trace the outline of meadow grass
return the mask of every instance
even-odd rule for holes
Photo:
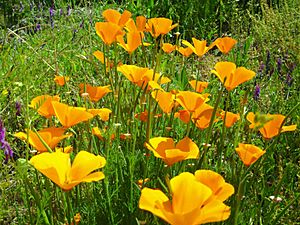
[[[145,41],[153,44],[148,47],[140,47],[131,55],[115,43],[107,48],[96,33],[95,23],[104,20],[101,14],[106,8],[112,8],[122,11],[126,9],[133,12],[135,16],[144,15],[149,17],[160,16],[167,16],[180,25],[164,37],[164,42],[174,43],[186,38],[191,42],[191,37],[206,39],[210,44],[218,35],[220,23],[224,18],[209,17],[202,27],[192,30],[190,23],[200,24],[197,17],[193,21],[193,12],[174,4],[167,15],[157,15],[154,7],[160,6],[151,0],[145,7],[141,1],[120,4],[108,2],[104,4],[92,3],[72,7],[68,15],[68,3],[57,2],[51,24],[48,5],[39,10],[36,4],[32,12],[28,11],[29,4],[25,4],[24,17],[16,26],[2,28],[1,33],[1,45],[0,116],[6,131],[6,139],[14,152],[14,157],[6,161],[4,151],[0,151],[2,161],[0,173],[0,224],[70,224],[74,216],[79,212],[81,219],[79,224],[166,224],[161,219],[139,208],[141,188],[136,181],[149,178],[148,182],[142,185],[151,188],[158,188],[169,194],[169,180],[183,172],[194,172],[199,169],[210,169],[222,175],[227,182],[234,186],[235,192],[225,203],[231,207],[231,215],[229,219],[219,224],[300,224],[299,201],[299,150],[300,136],[298,131],[284,133],[269,140],[262,138],[261,134],[250,129],[246,117],[249,112],[280,114],[287,116],[286,125],[299,124],[299,73],[297,48],[291,47],[291,53],[286,51],[297,42],[287,38],[288,47],[282,43],[283,51],[277,52],[269,39],[268,47],[264,48],[266,34],[270,32],[267,24],[262,27],[267,28],[259,33],[263,20],[256,19],[249,35],[245,36],[242,23],[239,27],[241,32],[227,31],[233,34],[238,43],[228,54],[222,54],[216,47],[201,57],[195,55],[185,58],[177,52],[166,54],[160,49],[160,37],[155,40],[147,33]],[[107,163],[102,170],[106,176],[103,180],[90,183],[81,183],[68,192],[64,191],[30,165],[29,160],[36,154],[33,147],[18,139],[13,135],[26,129],[37,130],[59,123],[57,119],[45,119],[28,106],[33,98],[44,94],[59,95],[62,102],[71,106],[91,108],[109,108],[112,112],[108,121],[103,121],[98,117],[70,128],[68,132],[74,135],[60,142],[60,146],[73,145],[72,160],[79,151],[84,150],[105,157]],[[209,87],[203,92],[211,94],[209,104],[213,107],[240,114],[240,120],[230,128],[226,128],[221,119],[205,129],[199,129],[192,123],[186,124],[174,116],[175,110],[170,114],[163,113],[156,101],[143,89],[132,83],[121,73],[117,71],[118,62],[153,69],[172,80],[170,84],[162,85],[165,90],[192,90],[188,82],[193,79],[209,82]],[[171,137],[177,142],[187,135],[197,144],[200,150],[200,158],[181,161],[169,167],[144,146],[153,137]],[[211,73],[216,63],[223,61],[231,61],[257,73],[254,78],[231,91],[226,90],[216,76]],[[239,143],[250,143],[267,151],[257,162],[248,167],[243,164],[235,150]],[[79,83],[86,83],[98,86],[110,85],[112,91],[94,104],[79,93]],[[107,59],[112,60],[115,66],[108,71],[92,54],[98,50],[105,52]],[[106,128],[103,141],[92,135],[92,127]],[[70,80],[63,86],[58,86],[53,80],[55,75],[69,76]],[[146,110],[150,112],[145,123],[134,116]],[[17,115],[16,102],[21,103],[21,113]],[[211,20],[215,24],[210,31],[207,27]],[[258,86],[261,92],[254,97],[254,91]],[[191,16],[181,22],[184,17],[183,11]],[[229,21],[227,16],[228,29],[235,27]],[[199,34],[197,29],[203,29],[204,25],[206,30]],[[112,134],[116,135],[114,140],[109,140]],[[278,36],[283,34],[278,28]],[[181,35],[176,35],[175,31],[180,31]],[[61,15],[59,8],[64,9]]]

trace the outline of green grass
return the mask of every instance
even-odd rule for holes
[[[105,5],[93,3],[76,7],[69,16],[56,14],[54,18],[55,29],[50,27],[48,8],[44,9],[45,14],[36,21],[28,11],[24,12],[27,24],[1,30],[0,81],[0,116],[6,128],[6,138],[15,152],[15,158],[4,164],[4,151],[0,151],[2,162],[0,172],[0,224],[64,224],[68,216],[67,195],[70,197],[72,214],[81,213],[81,224],[132,224],[164,224],[162,220],[138,208],[140,190],[135,181],[147,177],[151,178],[146,187],[165,189],[167,173],[171,178],[185,171],[194,172],[197,168],[190,163],[198,164],[196,160],[189,160],[178,163],[170,168],[165,168],[163,162],[150,154],[149,158],[145,157],[146,124],[134,118],[134,113],[143,112],[149,104],[143,104],[147,97],[141,90],[132,84],[120,73],[111,76],[120,93],[111,93],[92,106],[96,108],[106,107],[114,111],[108,123],[96,119],[75,126],[73,137],[65,141],[64,145],[72,144],[75,152],[84,150],[103,155],[107,161],[104,171],[106,178],[98,182],[80,184],[67,194],[27,163],[33,155],[31,147],[14,137],[14,133],[33,127],[39,130],[49,123],[27,106],[34,97],[45,94],[60,95],[61,101],[73,106],[85,106],[85,102],[79,93],[78,84],[84,82],[100,86],[107,85],[110,81],[103,71],[103,67],[92,54],[95,50],[103,50],[103,44],[94,29],[95,22],[102,20],[101,13],[106,8],[125,9],[132,10],[136,15],[165,16],[171,17],[176,23],[179,17],[181,37],[189,37],[186,33],[210,40],[219,28],[218,22],[211,18],[205,21],[203,27],[213,23],[212,29],[199,34],[199,18],[193,18],[193,12],[174,4],[169,10],[166,16],[155,11],[159,5],[154,3],[144,6],[138,0],[135,4],[118,5],[114,3]],[[236,24],[241,32],[228,31],[238,40],[238,45],[226,56],[222,55],[216,50],[210,51],[200,62],[196,56],[189,57],[183,65],[181,56],[163,54],[157,70],[172,80],[169,89],[191,90],[187,82],[197,76],[210,83],[206,92],[211,94],[209,103],[214,107],[221,85],[215,76],[210,73],[216,62],[229,60],[256,72],[256,78],[241,85],[229,94],[230,101],[226,102],[227,91],[223,91],[219,107],[223,109],[228,105],[228,111],[236,113],[244,112],[240,123],[227,130],[222,143],[223,128],[221,121],[213,125],[211,140],[212,145],[208,151],[206,168],[220,173],[226,181],[235,186],[235,194],[225,203],[231,207],[231,218],[219,224],[233,224],[238,198],[240,198],[240,209],[236,217],[239,224],[299,224],[299,175],[299,147],[300,139],[299,131],[284,133],[269,141],[263,140],[259,134],[250,130],[245,117],[248,112],[253,112],[289,114],[299,100],[299,66],[291,71],[292,63],[298,63],[294,53],[286,56],[285,51],[275,54],[276,48],[271,41],[264,47],[264,39],[270,28],[268,24],[264,25],[266,31],[260,30],[261,21],[257,20],[251,24],[253,31],[245,38],[243,19],[240,25]],[[251,167],[238,195],[238,189],[246,170],[234,150],[238,142],[252,143],[264,149],[268,148],[267,153]],[[177,119],[172,120],[170,133],[165,128],[171,117],[164,114],[161,118],[154,118],[152,125],[152,137],[169,135],[178,141],[185,136],[187,125]],[[144,52],[140,47],[130,59],[124,50],[117,46],[117,51],[110,50],[109,57],[125,64],[132,60],[132,64],[153,68],[155,60],[151,46]],[[209,129],[199,130],[192,125],[189,137],[199,146],[201,155]],[[108,133],[104,142],[91,135],[91,126],[108,127]],[[65,87],[56,86],[53,80],[55,74],[69,76],[70,80]],[[289,116],[287,124],[299,124],[299,106]],[[253,100],[254,84],[260,84],[261,94],[257,101]],[[22,116],[16,116],[15,101],[20,101],[22,105]],[[117,135],[130,132],[131,136],[129,140],[121,140]],[[269,65],[269,71],[264,70],[259,74],[259,67],[261,63]],[[281,71],[277,69],[277,58],[282,57],[283,63]],[[294,80],[290,86],[285,83],[288,72]],[[282,202],[272,201],[269,196],[281,196]],[[41,23],[42,31],[34,32],[37,21]],[[162,113],[153,101],[152,111]],[[112,132],[118,137],[113,141],[107,140]],[[266,62],[266,49],[271,52],[270,60]],[[165,37],[171,42],[176,40],[170,34]],[[66,11],[67,3],[58,3]],[[190,16],[186,18],[180,14],[186,11]],[[189,24],[196,23],[195,31]],[[144,65],[143,57],[146,57],[148,64]],[[79,27],[84,20],[84,27]],[[283,43],[283,47],[290,48]],[[114,125],[121,122],[121,126]]]

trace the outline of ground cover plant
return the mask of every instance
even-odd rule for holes
[[[0,181],[0,224],[230,224],[300,224],[299,153],[299,75],[297,50],[294,46],[297,41],[299,18],[288,0],[283,11],[262,1],[260,10],[253,9],[245,23],[252,26],[233,30],[237,25],[232,23],[243,18],[241,14],[230,19],[223,14],[233,15],[237,12],[227,12],[223,9],[209,19],[209,10],[220,9],[220,2],[205,3],[206,22],[192,33],[191,18],[185,20],[179,4],[171,8],[166,15],[156,15],[166,11],[167,7],[155,10],[159,2],[150,1],[144,6],[141,1],[123,2],[60,2],[46,3],[41,1],[15,2],[11,6],[12,14],[3,13],[1,34],[0,155],[1,160]],[[269,26],[264,23],[267,16],[282,18],[282,11],[295,17],[291,30],[284,31],[291,38],[273,47],[268,41],[264,47],[264,34],[259,32],[260,27],[273,40],[280,40],[276,33],[269,34]],[[208,22],[214,21],[218,17],[211,30],[198,31],[208,27]],[[172,1],[165,1],[164,5],[170,5]],[[278,28],[278,35],[282,35],[282,29]],[[229,1],[221,7],[228,7]],[[219,34],[226,29],[226,35]]]

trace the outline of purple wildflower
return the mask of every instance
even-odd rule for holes
[[[254,100],[256,100],[257,101],[260,95],[260,90],[261,92],[260,87],[258,84],[255,86],[254,95],[253,96]]]
[[[62,7],[59,12],[59,15],[62,16],[63,16],[64,13]]]
[[[277,61],[277,70],[279,74],[281,74],[282,62],[281,58],[278,58]]]
[[[4,126],[3,122],[0,118],[0,141],[1,149],[5,150],[4,151],[5,157],[6,157],[5,160],[6,163],[8,160],[8,159],[13,157],[13,152],[9,144],[5,139],[5,134],[6,130]]]
[[[16,109],[16,116],[20,116],[21,114],[21,106],[22,106],[20,102],[21,101],[16,101],[15,105]]]
[[[51,6],[49,10],[50,18],[54,16],[54,10]]]
[[[53,30],[54,26],[54,22],[53,18],[54,14],[54,10],[51,6],[49,10],[50,20],[51,27]]]
[[[37,32],[41,30],[41,26],[38,22],[38,24],[36,24],[36,26],[34,30],[36,32]]]

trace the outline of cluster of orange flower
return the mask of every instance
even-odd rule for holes
[[[97,115],[104,121],[108,121],[111,111],[105,108],[99,109],[89,109],[81,107],[73,107],[59,102],[59,96],[42,95],[32,100],[31,105],[41,115],[47,118],[55,117],[63,127],[52,127],[37,131],[18,132],[15,136],[23,140],[27,140],[32,147],[41,153],[31,158],[30,163],[64,190],[69,190],[81,182],[87,182],[96,181],[104,178],[103,172],[92,172],[103,167],[106,162],[104,158],[85,151],[78,152],[71,166],[70,157],[71,146],[52,152],[60,141],[71,136],[69,133],[65,134],[66,129],[79,123],[91,119]],[[198,170],[193,174],[185,172],[171,179],[170,186],[171,200],[161,191],[144,187],[144,180],[141,186],[142,190],[139,204],[140,208],[151,212],[171,224],[201,224],[226,220],[230,214],[230,207],[222,203],[234,193],[234,188],[229,184],[217,173],[207,170]],[[219,109],[214,119],[214,107],[209,104],[209,93],[203,93],[208,86],[208,82],[193,80],[189,82],[194,91],[173,90],[169,91],[164,90],[164,85],[172,80],[162,75],[153,69],[131,65],[115,65],[99,51],[95,51],[93,55],[105,65],[106,69],[116,66],[116,70],[132,83],[142,88],[149,97],[155,100],[163,113],[172,115],[185,123],[193,123],[198,129],[204,129],[212,125],[212,123],[221,120],[227,128],[231,127],[239,120],[241,115]],[[109,46],[116,42],[130,54],[140,46],[148,46],[149,43],[144,42],[145,32],[149,32],[155,40],[160,36],[162,41],[164,35],[179,25],[166,18],[155,18],[147,19],[142,16],[137,16],[135,22],[131,17],[131,13],[125,10],[122,14],[115,10],[109,9],[102,12],[106,22],[97,22],[95,26],[96,32],[105,44]],[[155,137],[145,141],[145,147],[153,153],[155,157],[162,159],[169,166],[187,159],[194,159],[199,158],[199,147],[187,136],[176,143],[171,137]],[[177,49],[185,58],[194,53],[200,58],[215,46],[226,55],[238,41],[228,37],[219,38],[207,47],[206,42],[192,38],[193,45],[184,39],[181,43],[187,47],[183,47],[161,42],[161,49],[168,54]],[[254,72],[243,67],[238,67],[232,62],[218,62],[211,72],[216,75],[228,92],[245,82],[250,80],[255,76]],[[283,126],[286,117],[279,115],[257,115],[248,112],[247,119],[251,123],[250,128],[258,129],[266,140],[272,138],[282,132],[295,130],[297,126]],[[253,145],[240,143],[236,151],[246,167],[252,164],[266,152]],[[95,87],[88,84],[80,84],[80,93],[91,101],[96,102],[110,92],[109,86]],[[149,124],[150,112],[144,111],[135,117]],[[63,86],[69,77],[55,77],[55,82]],[[92,129],[93,134],[103,139],[102,133],[97,126]],[[123,40],[125,35],[127,43]],[[111,139],[115,138],[113,133]]]

